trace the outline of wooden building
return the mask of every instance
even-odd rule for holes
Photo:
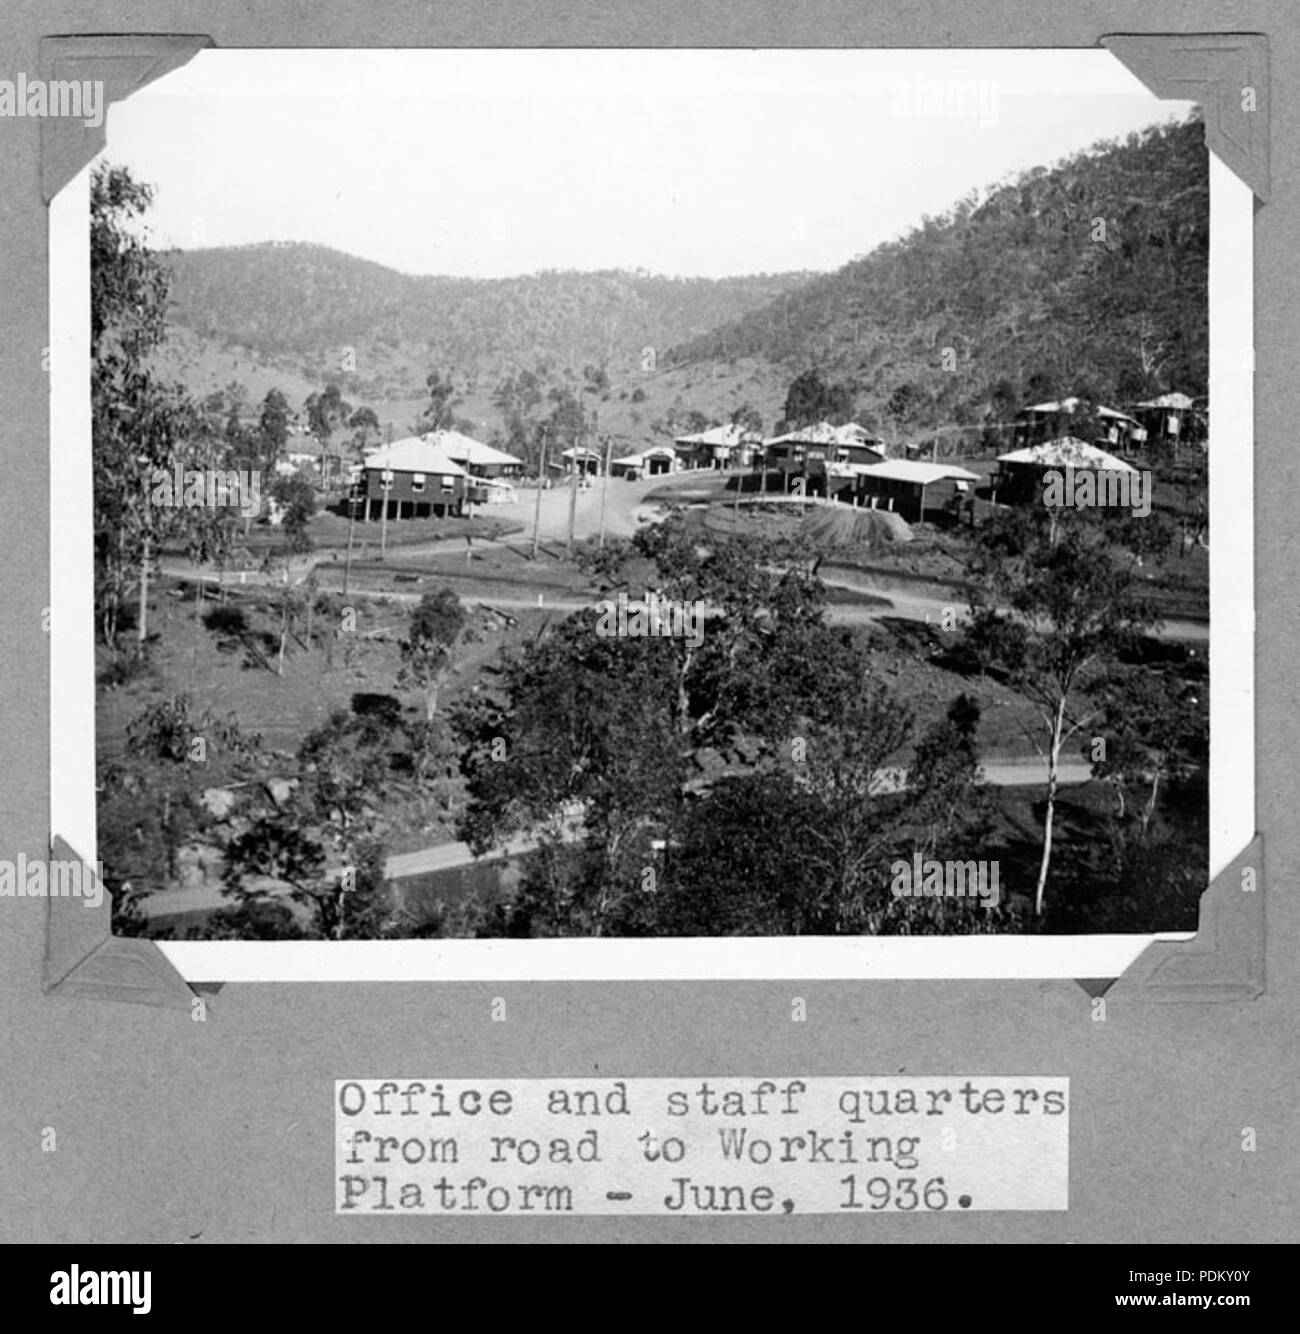
[[[512,503],[517,497],[510,482],[524,473],[523,461],[496,448],[455,431],[443,430],[421,437],[466,471],[466,500],[473,505]]]
[[[643,477],[672,474],[678,468],[678,456],[674,446],[658,445],[611,460],[610,467],[611,475],[633,480]]]
[[[857,470],[864,466],[882,462],[886,456],[882,441],[865,428],[853,423],[835,426],[823,422],[768,439],[764,444],[764,464],[786,473],[786,490],[792,475],[803,477],[809,493],[831,495],[854,488]]]
[[[736,466],[749,467],[756,447],[762,442],[758,436],[733,423],[713,427],[701,432],[676,438],[673,443],[681,464],[684,469],[705,468],[724,469]]]
[[[1208,435],[1208,415],[1206,410],[1183,393],[1171,392],[1134,405],[1133,414],[1146,429],[1153,448],[1176,452],[1181,447],[1204,444]]]
[[[1014,425],[1013,443],[1016,448],[1025,448],[1067,437],[1091,436],[1095,443],[1113,448],[1134,448],[1144,441],[1147,433],[1142,423],[1136,417],[1106,406],[1074,396],[1057,401],[1040,403],[1026,407],[1017,414]]]
[[[923,522],[928,514],[932,518],[961,498],[973,496],[978,475],[955,465],[899,459],[894,459],[855,468],[855,500],[860,505],[893,511],[910,523]]]
[[[581,477],[595,476],[599,474],[602,466],[602,457],[598,451],[584,447],[572,447],[561,452],[559,464],[549,464],[567,475],[576,469]]]
[[[1074,437],[1067,436],[998,456],[998,469],[991,480],[992,499],[1005,504],[1039,503],[1042,499],[1045,473],[1070,468],[1075,473],[1136,473],[1135,469],[1125,461],[1095,445]]]
[[[386,506],[389,519],[462,515],[466,501],[468,477],[467,471],[427,438],[417,436],[393,442],[370,452],[363,464],[360,483],[361,518],[368,520],[382,518]]]
[[[471,477],[503,479],[507,480],[522,475],[524,468],[523,461],[496,448],[455,431],[445,430],[431,433],[422,437],[463,468]]]

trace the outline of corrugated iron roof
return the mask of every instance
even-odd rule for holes
[[[846,423],[840,426],[832,426],[829,422],[823,421],[814,425],[803,427],[783,435],[767,439],[764,443],[768,445],[787,443],[851,445],[858,444],[868,445],[878,442],[879,438],[857,423]]]
[[[652,458],[675,457],[675,451],[669,446],[652,446],[642,451],[621,456],[611,460],[611,467],[620,466],[640,467],[648,459]]]
[[[457,476],[466,476],[464,468],[427,437],[415,436],[385,444],[366,455],[364,465],[365,469],[385,469],[396,471]]]
[[[1140,408],[1163,408],[1179,410],[1187,410],[1193,406],[1193,399],[1179,392],[1170,392],[1153,399],[1135,404]]]
[[[953,465],[899,459],[870,464],[856,465],[855,470],[859,476],[877,477],[925,485],[949,478],[964,481],[978,481],[977,474]]]
[[[489,465],[522,464],[523,461],[496,448],[453,430],[441,430],[421,437],[441,449],[453,460],[481,466]]]
[[[1134,473],[1136,469],[1122,459],[1076,437],[1067,436],[998,456],[998,462],[1033,464],[1037,466],[1058,468],[1067,467],[1081,468],[1097,471],[1108,471]]]
[[[734,446],[747,441],[760,439],[755,433],[747,431],[736,423],[730,423],[710,428],[704,431],[675,438],[675,444],[694,445],[701,444],[715,446]]]
[[[1026,407],[1022,410],[1021,415],[1032,413],[1048,415],[1057,414],[1071,415],[1079,411],[1083,401],[1079,396],[1070,396],[1058,402],[1047,402]],[[1093,410],[1097,416],[1130,421],[1135,420],[1126,414],[1101,404],[1093,404]]]

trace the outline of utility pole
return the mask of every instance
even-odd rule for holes
[[[605,537],[605,525],[606,503],[609,479],[612,447],[612,435],[606,435],[604,458],[604,474],[602,485],[600,512],[598,547],[603,550]]]
[[[388,517],[389,494],[393,475],[391,469],[385,468],[381,474],[382,505],[381,518],[381,550],[379,558],[382,562],[386,557],[386,540]]]
[[[349,493],[349,521],[348,542],[342,591],[345,597],[348,592],[353,549],[357,499],[354,485]]]
[[[541,452],[537,484],[531,557],[534,561],[538,558],[540,514],[543,484],[545,479],[546,461],[546,449],[549,432],[549,427],[544,425],[541,430]]]
[[[568,525],[566,548],[566,558],[571,560],[573,552],[576,515],[578,468],[581,457],[581,442],[584,433],[580,431],[575,433],[571,459]]]
[[[144,538],[141,565],[139,591],[139,608],[137,634],[137,652],[142,654],[145,649],[147,638],[148,580],[150,552],[148,535]]]
[[[585,422],[577,434],[573,448],[574,452],[572,462],[568,532],[566,551],[567,558],[572,559],[575,536],[578,468],[583,458],[582,440],[586,438]],[[594,437],[598,421],[598,414],[593,410],[592,433]]]

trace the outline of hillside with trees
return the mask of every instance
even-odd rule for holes
[[[162,257],[171,274],[165,369],[199,393],[241,383],[255,401],[275,386],[297,402],[332,382],[406,431],[422,403],[431,367],[452,377],[464,419],[480,434],[518,434],[500,400],[520,373],[592,397],[605,427],[629,442],[725,420],[747,405],[775,428],[793,380],[811,369],[849,394],[848,415],[893,435],[1007,419],[1024,403],[1071,394],[1120,405],[1173,389],[1199,397],[1207,388],[1208,162],[1200,120],[1154,127],[998,183],[829,275],[791,273],[715,280],[665,278],[638,272],[548,272],[508,279],[414,277],[316,245],[276,243],[169,253]]]
[[[1194,119],[1130,135],[1123,143],[1100,144],[1051,168],[1038,167],[959,201],[942,217],[926,219],[908,235],[707,334],[670,349],[663,364],[676,369],[752,358],[784,369],[786,378],[813,365],[826,379],[851,383],[867,416],[896,418],[904,427],[973,422],[1034,400],[1069,394],[1123,403],[1173,388],[1197,397],[1207,389],[1208,162],[1201,122]]]
[[[495,377],[521,366],[552,363],[577,369],[588,363],[617,374],[640,366],[644,347],[659,349],[695,337],[801,285],[807,273],[718,279],[661,277],[639,272],[547,272],[494,280],[409,275],[314,244],[264,243],[245,246],[168,252],[161,257],[171,273],[171,322],[181,330],[308,374],[355,370],[345,383],[352,393],[376,398],[388,382],[409,387],[407,371],[415,367],[417,385],[430,365],[453,365],[462,376]],[[340,366],[344,348],[353,349],[353,366]]]

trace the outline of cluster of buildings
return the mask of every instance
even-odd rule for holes
[[[1031,405],[1017,413],[1013,429],[1016,447],[1022,447],[1077,434],[1079,422],[1092,421],[1096,444],[1153,453],[1167,453],[1185,446],[1205,446],[1208,439],[1208,403],[1176,392],[1133,404],[1129,413],[1075,397]]]
[[[610,460],[609,475],[633,480],[696,470],[760,470],[763,490],[773,469],[782,476],[778,488],[893,512],[914,523],[943,510],[957,513],[972,503],[982,476],[952,462],[891,457],[883,440],[856,422],[836,425],[823,421],[769,438],[733,423],[678,437]],[[1001,504],[1027,503],[1040,497],[1044,473],[1067,466],[1078,472],[1130,474],[1135,471],[1120,453],[1155,453],[1206,444],[1209,412],[1204,401],[1171,392],[1121,411],[1076,397],[1030,405],[1018,413],[1012,426],[1012,450],[998,456],[988,483],[988,499]],[[359,517],[420,518],[463,514],[467,506],[514,500],[513,481],[525,471],[524,461],[456,431],[445,430],[399,440],[373,450],[352,471]],[[598,450],[577,445],[561,452],[554,467],[585,479],[600,473],[604,462]]]
[[[915,523],[944,510],[952,514],[972,510],[977,485],[993,504],[1039,503],[1047,474],[1069,469],[1073,474],[1131,480],[1138,470],[1120,454],[1177,457],[1183,450],[1208,448],[1208,403],[1175,392],[1135,404],[1125,412],[1076,397],[1030,405],[1018,413],[1012,426],[1012,449],[997,456],[985,488],[980,475],[950,461],[887,457],[884,442],[856,424],[835,427],[822,423],[762,442],[755,448],[764,465],[787,474],[782,489],[791,490],[790,473],[802,477],[804,491],[863,506],[888,509]]]
[[[614,461],[610,472],[632,478],[700,469],[761,469],[765,486],[769,471],[781,473],[780,490],[794,491],[796,477],[804,494],[824,496],[862,506],[894,511],[914,521],[952,502],[979,481],[975,473],[950,465],[889,458],[883,440],[855,422],[835,425],[823,420],[767,439],[734,423],[675,438],[672,445],[659,445]]]

